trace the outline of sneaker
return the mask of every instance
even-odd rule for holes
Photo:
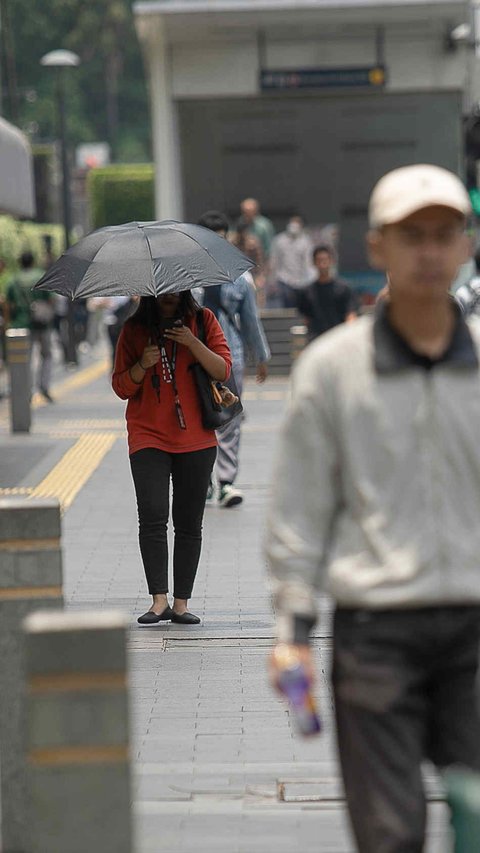
[[[239,505],[243,502],[243,494],[232,485],[227,483],[228,484],[221,485],[218,500],[219,507],[228,508]]]

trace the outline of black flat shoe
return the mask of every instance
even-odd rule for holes
[[[143,616],[138,617],[137,622],[140,624],[147,625],[156,624],[160,622],[166,622],[172,621],[174,615],[172,609],[168,605],[161,614],[157,615],[153,611],[149,611],[142,615]]]
[[[187,612],[182,614],[178,614],[172,611],[171,622],[186,625],[195,625],[200,623],[201,619],[197,616],[191,613]]]

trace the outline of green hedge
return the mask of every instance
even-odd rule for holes
[[[93,228],[120,224],[131,221],[149,221],[154,219],[154,169],[153,164],[116,164],[109,166],[93,169],[89,172],[87,185],[88,189],[90,216]]]
[[[59,225],[38,223],[27,221],[20,221],[6,215],[0,215],[0,258],[6,263],[6,270],[0,278],[0,292],[5,282],[16,268],[18,259],[22,252],[31,251],[35,258],[36,264],[43,265],[45,258],[45,247],[43,235],[49,234],[52,239],[52,251],[55,257],[59,256],[63,250],[64,242],[64,234],[63,227]]]

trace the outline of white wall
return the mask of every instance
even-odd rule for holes
[[[258,88],[258,59],[256,46],[253,41],[216,45],[201,44],[197,46],[191,45],[176,45],[172,47],[172,92],[174,98],[234,97],[256,95]]]
[[[251,40],[231,41],[222,45],[205,43],[172,45],[172,76],[173,96],[177,99],[190,98],[252,96],[259,95],[258,82],[259,61],[257,43]],[[402,34],[386,29],[385,58],[388,74],[388,90],[458,89],[464,87],[466,60],[464,48],[453,54],[444,53],[440,33],[413,37],[403,27]],[[293,68],[326,67],[376,64],[375,44],[372,36],[363,34],[356,38],[268,42],[265,55],[267,68]]]

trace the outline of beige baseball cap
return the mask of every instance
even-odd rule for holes
[[[425,164],[419,164],[399,168],[384,175],[374,188],[370,198],[369,209],[369,223],[371,228],[378,229],[385,225],[400,222],[419,210],[433,206],[449,207],[466,217],[471,213],[471,204],[467,191],[459,178],[451,172],[441,167]]]

